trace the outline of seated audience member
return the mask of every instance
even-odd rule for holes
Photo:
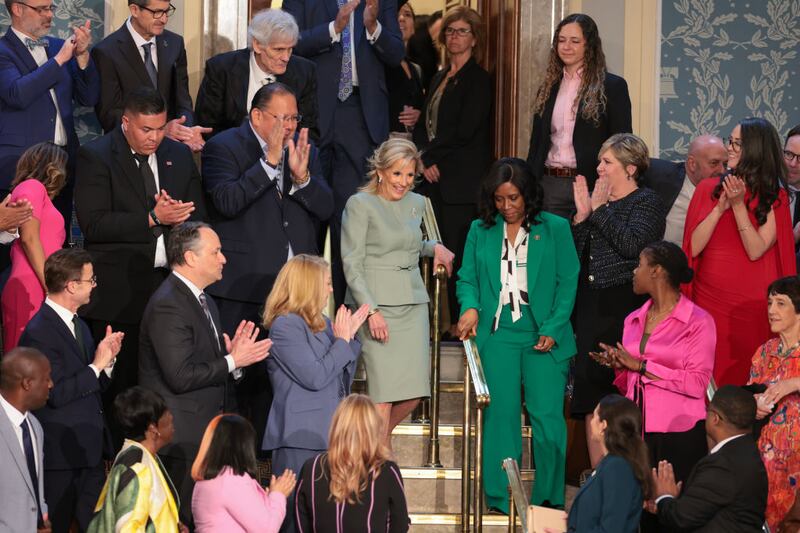
[[[225,414],[214,417],[207,427],[192,469],[192,477],[196,481],[192,501],[196,533],[278,533],[287,510],[286,499],[294,490],[296,478],[291,470],[285,470],[280,477],[272,476],[268,492],[260,486],[257,470],[255,431],[247,420],[237,414]]]
[[[46,258],[62,247],[66,236],[64,218],[54,206],[52,200],[62,189],[66,180],[67,152],[51,142],[44,142],[35,145],[24,152],[18,161],[16,175],[13,182],[10,201],[14,202],[26,199],[33,208],[32,217],[19,227],[20,238],[13,243],[11,249],[11,273],[2,293],[2,311],[4,330],[4,352],[16,346],[26,324],[39,309],[45,297],[45,285],[44,267]]]
[[[633,289],[635,293],[649,296],[648,302],[626,317],[621,343],[614,346],[599,344],[604,351],[592,354],[598,362],[616,369],[615,384],[622,394],[638,403],[643,413],[644,439],[648,446],[652,466],[665,459],[671,463],[679,481],[685,481],[694,465],[708,453],[704,427],[706,390],[712,374],[716,336],[713,318],[680,293],[680,284],[690,281],[692,272],[680,247],[666,240],[649,244],[641,253],[638,267],[634,270]]]
[[[114,416],[125,438],[123,446],[113,462],[88,529],[88,533],[144,532],[161,533],[188,533],[188,529],[178,521],[178,497],[171,479],[158,457],[159,450],[171,441],[174,433],[173,416],[161,395],[145,388],[137,386],[126,390],[116,397],[114,404]]]
[[[800,279],[794,275],[776,280],[768,288],[768,314],[771,332],[778,335],[758,348],[753,356],[749,383],[765,385],[767,389],[757,397],[757,420],[767,419],[761,430],[758,445],[769,479],[769,493],[765,518],[774,532],[778,528],[795,499],[800,477],[800,456],[798,452],[797,437],[800,426]]]
[[[727,168],[728,156],[723,140],[714,135],[703,135],[693,138],[689,145],[686,161],[678,163],[657,159],[650,159],[650,164],[642,179],[642,185],[657,191],[668,211],[663,239],[681,246],[683,241],[683,231],[688,207],[698,183],[706,178],[718,178],[724,174]]]
[[[289,87],[297,96],[297,107],[302,118],[296,126],[309,129],[309,136],[315,140],[319,140],[316,68],[313,62],[291,53],[299,38],[299,29],[292,15],[279,9],[266,9],[255,13],[247,28],[248,48],[223,53],[210,58],[206,63],[204,76],[198,91],[195,111],[198,122],[213,129],[209,137],[227,129],[240,126],[247,116],[255,93],[263,86],[277,81]]]
[[[409,39],[414,35],[414,11],[409,3],[404,3],[398,9],[398,23],[406,52],[406,56],[398,66],[386,66],[386,82],[388,91],[389,109],[389,122],[391,134],[399,133],[410,140],[424,104],[424,86],[421,78],[422,74],[420,66],[412,62],[407,56],[409,48]]]
[[[103,459],[113,457],[113,452],[103,413],[101,391],[108,386],[115,358],[120,349],[124,333],[113,333],[108,325],[105,338],[95,347],[89,328],[77,314],[77,309],[88,302],[96,282],[89,253],[79,248],[69,248],[56,251],[45,261],[44,272],[48,295],[43,304],[27,325],[20,339],[20,345],[38,349],[49,359],[54,383],[47,404],[36,412],[46,434],[44,450],[46,479],[45,494],[54,531],[69,531],[73,518],[82,532],[86,530],[106,476]]]
[[[50,366],[46,357],[35,349],[20,347],[4,354],[0,362],[0,439],[0,505],[0,530],[6,532],[24,532],[51,533],[51,528],[44,496],[43,431],[42,426],[31,411],[41,408],[46,403],[52,383],[50,376]]]
[[[669,530],[729,533],[760,532],[764,521],[768,487],[767,475],[751,433],[756,413],[756,402],[751,393],[737,386],[726,385],[719,388],[708,406],[705,427],[711,450],[695,467],[681,489],[675,480],[672,466],[663,460],[653,472],[655,487],[654,495],[660,525]]]
[[[624,533],[638,533],[643,501],[652,493],[652,480],[650,472],[647,447],[642,440],[642,418],[640,409],[633,401],[613,393],[600,400],[592,416],[589,438],[597,442],[602,452],[602,458],[592,474],[576,495],[566,520],[568,532],[583,533],[593,531]]]
[[[242,373],[244,368],[267,357],[271,340],[257,341],[259,330],[252,322],[242,321],[232,339],[223,332],[216,306],[204,291],[205,287],[220,279],[225,261],[218,236],[207,224],[195,222],[186,222],[173,228],[168,242],[167,255],[172,272],[154,293],[144,311],[140,336],[139,373],[140,384],[161,394],[174,415],[175,439],[160,452],[166,468],[175,483],[182,502],[181,519],[191,526],[191,502],[193,482],[189,474],[205,428],[216,415],[234,408],[234,379]]]
[[[269,329],[272,342],[271,355],[266,364],[274,395],[262,444],[262,450],[272,450],[272,466],[275,473],[289,469],[297,473],[307,459],[328,448],[328,432],[334,412],[340,400],[349,394],[354,376],[361,344],[355,336],[360,326],[365,322],[369,308],[364,304],[354,313],[342,305],[332,322],[323,315],[332,291],[331,275],[328,263],[320,257],[301,254],[290,259],[280,272],[265,305],[263,326]],[[283,531],[293,531],[294,515],[289,512]],[[290,494],[289,509],[294,500]]]
[[[297,487],[295,510],[300,531],[314,531],[318,533],[378,531],[389,533],[406,533],[410,524],[402,478],[398,466],[389,459],[388,451],[383,444],[382,423],[371,400],[365,395],[353,394],[343,400],[334,414],[329,435],[329,450],[308,460],[303,467]]]

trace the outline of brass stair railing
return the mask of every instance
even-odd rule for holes
[[[483,481],[482,474],[483,434],[483,409],[489,405],[491,399],[490,394],[483,370],[477,346],[474,338],[463,341],[465,353],[464,386],[464,417],[462,433],[463,438],[462,451],[462,471],[461,480],[462,484],[461,503],[461,533],[470,533],[470,503],[472,503],[474,530],[477,533],[482,533],[483,509]],[[472,422],[472,392],[474,392],[475,407],[474,454],[474,467],[470,469]]]
[[[506,473],[508,479],[509,501],[509,512],[508,533],[514,533],[516,529],[516,518],[518,514],[523,532],[528,531],[527,522],[527,514],[528,498],[522,483],[521,474],[516,460],[512,458],[506,458],[503,462],[503,467]]]

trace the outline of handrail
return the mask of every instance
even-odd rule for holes
[[[712,400],[717,390],[717,387],[714,379],[712,375],[711,377],[707,387],[706,392],[707,398],[709,402]]]
[[[503,462],[503,467],[506,472],[508,480],[510,497],[509,520],[509,532],[515,531],[516,522],[514,514],[518,515],[522,526],[522,531],[527,531],[527,514],[528,498],[522,483],[520,471],[516,460],[512,458],[506,458]]]
[[[464,409],[462,459],[462,532],[470,532],[470,490],[472,494],[472,505],[474,520],[474,532],[482,533],[483,501],[482,454],[483,450],[483,410],[491,401],[489,389],[485,378],[476,342],[473,338],[463,341],[465,353],[464,386]],[[475,434],[474,474],[472,478],[472,487],[470,487],[470,436],[472,432],[471,401],[470,388],[474,391],[476,407],[475,414]]]
[[[433,314],[431,326],[432,331],[431,358],[431,385],[430,412],[429,451],[427,467],[443,467],[440,460],[439,425],[440,372],[441,358],[441,300],[442,288],[446,282],[446,268],[439,264],[434,275]]]

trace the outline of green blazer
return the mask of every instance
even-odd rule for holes
[[[551,336],[556,341],[551,353],[556,361],[568,360],[577,350],[570,318],[574,305],[580,266],[574,245],[570,226],[566,219],[543,211],[538,216],[540,223],[529,228],[527,271],[528,291],[532,313],[539,329],[539,335]],[[498,213],[495,225],[487,228],[480,219],[474,220],[468,234],[461,267],[458,273],[457,294],[462,313],[471,308],[477,309],[479,316],[476,341],[480,350],[488,338],[500,295],[500,262],[504,229],[504,219]]]

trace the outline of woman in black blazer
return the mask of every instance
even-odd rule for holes
[[[490,143],[490,115],[492,104],[492,84],[489,74],[478,63],[481,57],[484,38],[484,25],[477,12],[465,6],[458,6],[448,11],[444,18],[439,38],[440,43],[446,48],[448,64],[434,76],[428,93],[420,126],[424,131],[422,140],[417,139],[422,148],[425,178],[419,191],[430,197],[434,208],[444,245],[455,253],[454,273],[460,268],[466,237],[471,222],[477,215],[476,205],[482,179],[492,162]],[[455,293],[455,278],[448,285],[448,291],[451,321],[457,321],[459,316]]]
[[[577,174],[585,176],[591,191],[597,178],[596,168],[599,148],[613,133],[632,133],[631,104],[625,79],[607,72],[604,53],[596,24],[587,14],[570,14],[560,22],[555,32],[545,79],[538,91],[534,104],[534,117],[527,160],[536,176],[540,178],[544,192],[543,210],[569,218],[575,209],[572,194],[572,185]]]

